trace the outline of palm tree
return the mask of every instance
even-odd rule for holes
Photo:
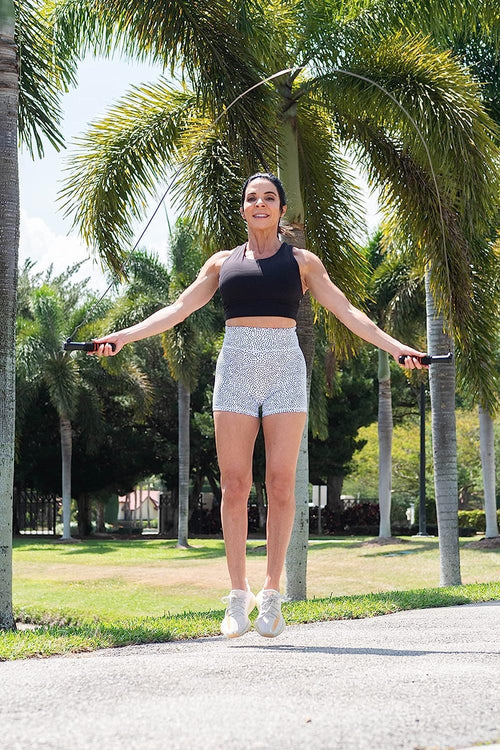
[[[496,508],[495,475],[495,463],[494,440],[493,419],[489,413],[479,406],[480,442],[480,447],[483,481],[486,524],[485,538],[494,538],[499,536],[498,523]]]
[[[2,468],[0,483],[0,556],[0,628],[13,628],[11,581],[11,537],[14,425],[15,402],[14,391],[16,276],[19,235],[19,190],[17,160],[17,147],[19,138],[32,153],[43,154],[43,136],[58,149],[63,144],[58,125],[60,117],[59,94],[73,79],[71,65],[67,65],[67,49],[63,43],[60,48],[61,58],[55,56],[47,19],[39,14],[39,4],[31,0],[0,0],[0,152],[2,161],[0,223],[0,286],[3,324],[0,333],[0,380],[3,384],[0,406],[0,464]]]
[[[64,305],[56,290],[46,284],[34,292],[31,301],[31,319],[21,319],[18,331],[18,371],[22,380],[36,388],[39,383],[43,382],[48,390],[52,404],[57,412],[59,419],[61,445],[63,542],[71,539],[70,523],[71,511],[71,466],[72,444],[72,420],[76,411],[80,381],[77,359],[63,352],[61,345],[67,325]]]
[[[190,401],[199,368],[199,355],[205,339],[213,331],[213,316],[210,304],[179,325],[163,334],[162,343],[171,374],[178,385],[178,451],[179,473],[178,496],[178,536],[177,547],[182,548],[189,548],[188,537],[189,510],[190,450]],[[170,256],[172,267],[169,296],[173,302],[179,295],[194,279],[201,263],[201,252],[199,248],[199,240],[188,221],[180,219],[177,223],[171,239]]]
[[[380,229],[372,237],[367,248],[368,259],[374,271],[368,286],[368,291],[373,301],[370,306],[371,312],[380,326],[402,340],[411,339],[416,341],[423,337],[424,300],[423,295],[423,285],[417,272],[411,270],[411,256],[407,248],[383,247],[383,233]],[[391,538],[392,443],[393,423],[390,368],[389,355],[380,349],[378,355],[379,402],[378,411],[379,465],[379,501],[380,515],[379,538]]]
[[[134,324],[163,306],[168,299],[174,300],[193,280],[199,268],[201,260],[200,243],[188,221],[180,219],[171,235],[170,250],[170,274],[160,261],[144,252],[133,252],[127,265],[130,280],[123,296],[115,302],[105,321],[109,328],[123,328]],[[194,315],[188,320],[162,336],[162,347],[170,372],[178,387],[178,547],[189,548],[188,537],[190,468],[190,398],[198,373],[199,355],[207,338],[213,329],[213,309],[209,306]]]
[[[61,344],[68,330],[78,324],[88,311],[89,300],[76,309],[71,309],[71,296],[69,304],[56,280],[52,285],[47,283],[32,290],[29,299],[30,310],[27,316],[18,318],[17,345],[18,362],[17,373],[20,383],[34,392],[43,384],[48,391],[51,404],[56,411],[59,419],[61,450],[62,519],[63,523],[62,541],[69,541],[71,537],[71,474],[73,422],[78,415],[82,427],[87,426],[93,446],[98,444],[101,415],[100,404],[96,379],[104,366],[112,372],[113,367],[84,357],[77,357],[62,351]],[[122,362],[119,373],[123,383],[124,396],[133,389],[137,411],[147,409],[149,401],[147,382],[141,372],[129,362]],[[84,335],[95,325],[95,310],[94,321],[81,330]]]
[[[473,281],[478,300],[484,291],[478,270],[489,256],[482,238],[493,206],[495,152],[492,139],[493,125],[480,106],[477,87],[451,56],[438,52],[427,39],[391,31],[391,24],[365,29],[370,10],[348,16],[320,2],[303,5],[230,5],[231,38],[255,54],[247,69],[254,82],[260,70],[273,71],[288,66],[294,69],[260,87],[246,103],[252,115],[243,117],[240,98],[233,109],[230,93],[244,93],[221,83],[222,69],[212,80],[196,55],[188,61],[193,92],[186,85],[175,89],[164,81],[131,92],[85,135],[64,191],[68,208],[88,243],[119,272],[131,234],[131,218],[140,214],[147,193],[153,193],[166,168],[181,164],[174,179],[177,196],[200,228],[206,252],[242,239],[235,195],[244,174],[264,166],[278,171],[290,194],[288,216],[295,245],[306,245],[321,256],[333,278],[355,303],[361,306],[365,265],[354,238],[359,234],[359,203],[343,150],[349,147],[366,169],[372,184],[382,188],[391,229],[401,226],[422,268],[432,258],[431,282],[440,312],[451,295],[454,330],[460,335],[457,356],[468,376],[493,396],[480,354],[488,339],[488,326],[480,326],[469,300]],[[305,430],[297,472],[297,514],[287,565],[287,596],[305,598],[305,568],[307,541],[307,434]],[[179,61],[179,47],[160,37],[149,37],[146,49],[141,21],[112,3],[117,37],[168,62]],[[312,315],[307,299],[300,313],[299,334],[309,365],[312,359]],[[90,38],[99,25],[100,12],[110,40],[113,17],[98,3],[81,3],[92,17],[84,30]],[[64,1],[58,4],[58,33],[74,34],[74,4]],[[352,351],[354,342],[331,315],[326,323],[337,346]],[[162,18],[163,4],[157,3],[157,17]]]
[[[12,510],[14,455],[15,394],[15,375],[14,344],[15,329],[17,252],[19,239],[19,202],[17,160],[17,128],[18,68],[14,43],[14,9],[12,3],[1,1],[0,6],[0,155],[2,163],[0,178],[0,194],[4,197],[0,203],[0,291],[2,324],[0,334],[0,462],[0,579],[0,630],[15,628],[12,606]]]

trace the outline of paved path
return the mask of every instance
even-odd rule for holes
[[[342,621],[290,627],[276,640],[266,640],[252,632],[232,642],[220,638],[113,649],[83,655],[0,663],[0,747],[9,750],[98,750],[184,750],[239,749],[243,750],[340,748],[344,750],[455,749],[488,742],[500,742],[500,602],[406,612],[357,621]]]

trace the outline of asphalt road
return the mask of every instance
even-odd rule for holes
[[[500,741],[500,602],[464,606],[412,611],[362,620],[339,621],[289,627],[278,639],[264,639],[253,632],[231,642],[218,638],[106,650],[83,655],[0,663],[0,747],[6,750],[84,750],[235,749],[330,748],[366,750],[465,748]]]

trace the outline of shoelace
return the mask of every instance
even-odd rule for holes
[[[280,607],[282,600],[282,596],[278,593],[264,591],[262,598],[261,607],[259,613],[259,617],[266,617],[268,616],[279,617],[281,613],[281,609]]]
[[[240,614],[246,616],[246,597],[240,596],[237,594],[231,592],[229,595],[223,597],[222,601],[227,604],[227,615],[231,616],[240,615]]]

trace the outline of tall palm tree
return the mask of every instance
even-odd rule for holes
[[[419,347],[419,340],[424,338],[425,334],[423,327],[425,308],[423,285],[418,273],[411,269],[411,254],[408,248],[383,247],[383,233],[380,229],[374,235],[368,245],[367,252],[370,265],[374,269],[368,285],[368,291],[371,297],[370,311],[379,325],[401,340],[414,340]],[[393,422],[392,409],[391,382],[389,355],[380,349],[378,355],[379,400],[378,411],[379,463],[379,502],[380,514],[379,539],[391,537],[392,443]]]
[[[494,538],[499,536],[498,520],[496,510],[495,473],[495,463],[494,440],[493,420],[490,414],[479,405],[480,443],[480,449],[482,469],[484,494],[484,503],[486,522],[485,538]]]
[[[71,513],[71,467],[72,445],[72,420],[76,410],[80,380],[77,359],[62,351],[61,344],[67,324],[63,302],[56,291],[45,284],[33,294],[31,301],[31,315],[29,319],[20,319],[18,331],[18,372],[23,381],[37,387],[38,383],[43,382],[49,391],[51,401],[58,414],[61,440],[62,496],[63,542],[71,539],[70,523]]]
[[[17,373],[19,380],[34,392],[43,384],[47,388],[52,406],[56,410],[59,420],[61,447],[61,469],[63,541],[71,540],[71,474],[73,422],[77,415],[84,415],[84,421],[92,435],[92,442],[96,444],[101,416],[98,392],[95,381],[97,372],[101,370],[100,363],[63,352],[61,345],[67,330],[81,321],[88,307],[88,302],[78,309],[71,311],[57,286],[45,284],[31,292],[29,315],[18,318],[17,345],[18,362]],[[133,389],[137,410],[146,409],[149,401],[147,382],[141,372],[129,362],[122,362],[119,372],[124,384],[124,395]],[[88,333],[91,324],[87,322],[87,330],[82,328],[82,333]],[[107,364],[102,364],[112,370]]]
[[[0,470],[0,630],[15,628],[12,606],[12,510],[14,455],[15,394],[15,363],[14,354],[17,254],[19,238],[19,201],[17,155],[18,66],[14,41],[14,9],[12,3],[3,0],[0,4],[0,159],[2,166],[0,177],[0,229],[0,292],[2,324],[0,334]]]
[[[188,549],[190,457],[190,402],[199,367],[199,355],[205,339],[213,332],[214,317],[210,305],[198,311],[181,324],[163,334],[162,339],[163,346],[171,374],[178,385],[178,452],[179,472],[178,495],[178,536],[177,547]],[[180,219],[177,223],[170,242],[171,277],[169,295],[170,300],[174,301],[179,295],[194,279],[200,266],[202,257],[199,245],[199,239],[188,221]]]
[[[170,86],[164,81],[132,91],[86,134],[64,191],[68,207],[87,242],[119,271],[131,233],[131,217],[140,214],[146,195],[154,192],[167,167],[183,164],[175,176],[175,188],[182,205],[200,226],[206,252],[242,240],[236,197],[243,175],[259,167],[277,169],[289,192],[288,217],[295,245],[307,245],[321,256],[333,278],[355,303],[361,305],[365,266],[354,239],[359,233],[359,203],[343,150],[349,147],[367,170],[372,183],[382,189],[392,228],[403,227],[421,267],[432,258],[431,281],[440,311],[451,293],[454,329],[461,335],[457,355],[469,377],[487,386],[488,377],[480,358],[489,327],[481,326],[468,300],[474,278],[477,299],[483,292],[478,271],[488,252],[480,240],[493,204],[495,152],[492,140],[493,126],[479,104],[478,89],[453,58],[436,50],[427,39],[391,31],[391,23],[365,28],[372,7],[351,14],[325,3],[232,4],[228,20],[233,40],[254,54],[247,69],[253,82],[260,72],[294,68],[251,94],[244,118],[241,98],[231,110],[233,87],[220,83],[223,69],[211,80],[197,56],[189,59],[192,88]],[[117,1],[111,4],[116,17],[102,11],[101,3],[81,4],[91,15],[86,37],[97,30],[103,13],[107,38],[123,38],[159,59],[179,62],[180,48],[164,37],[148,38],[147,49],[141,24]],[[297,513],[287,566],[287,593],[290,598],[305,598],[305,553],[307,545],[307,440],[305,431],[297,472]],[[299,317],[299,336],[309,364],[312,359],[312,313],[306,300]],[[58,31],[71,36],[74,25],[74,2],[59,2]],[[355,343],[331,315],[327,325],[338,346],[351,351]],[[158,3],[152,17],[162,18],[163,3]],[[429,156],[433,161],[435,181],[429,166]]]
[[[59,94],[72,80],[72,67],[66,65],[67,48],[63,42],[60,47],[61,59],[55,56],[48,22],[39,12],[39,4],[33,0],[0,0],[0,152],[2,164],[0,183],[2,198],[0,210],[0,293],[3,324],[0,331],[0,380],[3,384],[0,405],[0,464],[2,468],[0,484],[0,628],[13,628],[11,581],[11,537],[14,425],[15,400],[14,391],[16,276],[19,235],[19,190],[17,160],[17,148],[19,139],[33,153],[43,154],[43,137],[58,149],[63,143],[58,127],[60,117]]]

